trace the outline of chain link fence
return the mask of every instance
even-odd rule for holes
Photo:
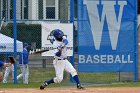
[[[36,49],[40,49],[41,47],[41,31],[42,29],[41,24],[42,22],[49,23],[57,23],[55,22],[62,23],[70,23],[70,0],[17,0],[16,8],[17,8],[16,14],[17,18],[16,23],[17,21],[17,40],[22,41],[20,42],[26,43],[24,42],[31,44],[31,47],[28,48],[28,52],[32,51]],[[53,57],[47,57],[39,55],[30,55],[29,53],[29,83],[38,82],[36,83],[41,83],[45,80],[47,80],[53,77],[55,77],[55,73],[54,68],[52,63],[53,59]],[[13,0],[0,0],[0,12],[1,24],[3,20],[3,18],[5,18],[4,22],[6,23],[7,21],[7,25],[3,28],[1,29],[0,34],[2,34],[11,38],[14,38],[13,23]],[[121,81],[121,74],[120,72],[100,73],[90,73],[78,72],[79,76],[82,83],[88,83],[92,84],[97,83],[108,83],[117,82]],[[77,6],[77,0],[74,0],[74,46],[75,68],[78,69],[78,54],[77,56],[78,48],[78,43],[77,24],[77,15],[78,11]],[[64,73],[64,81],[61,83],[70,83],[70,76],[68,73]],[[4,61],[8,52],[3,52],[5,53],[0,53],[0,60]],[[20,74],[21,72],[18,65],[18,57],[20,56],[17,56],[17,74]],[[12,75],[10,75],[9,78],[8,82],[12,82]],[[125,81],[128,80],[132,80],[132,78],[128,77],[127,77]],[[17,83],[23,83],[22,79],[21,79],[17,81],[19,82]],[[0,45],[1,50],[4,47]],[[6,38],[4,41],[7,42]],[[129,76],[131,76],[130,73]]]

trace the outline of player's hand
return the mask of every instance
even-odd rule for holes
[[[57,48],[58,50],[62,50],[65,46],[65,44],[63,44],[58,47]]]
[[[59,50],[57,51],[62,51],[62,48],[64,47],[60,46],[56,48]]]
[[[10,63],[4,63],[3,67],[6,68],[7,67],[11,67],[13,65]]]
[[[59,47],[57,47],[58,50],[62,50],[61,49],[60,45]]]

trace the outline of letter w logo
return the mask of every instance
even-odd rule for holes
[[[103,29],[105,18],[106,17],[107,22],[108,26],[109,34],[111,42],[112,49],[115,50],[116,50],[118,39],[118,37],[120,29],[121,22],[122,16],[124,5],[127,5],[127,2],[125,1],[118,1],[119,9],[118,17],[117,14],[116,16],[115,9],[116,1],[103,1],[101,2],[103,6],[101,18],[99,15],[99,14],[98,10],[97,5],[99,5],[99,1],[97,1],[87,0],[87,7],[90,21],[92,34],[93,34],[93,38],[95,45],[95,47],[98,51],[100,48],[101,40]]]

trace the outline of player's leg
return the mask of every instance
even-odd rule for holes
[[[19,64],[20,70],[21,72],[22,73],[17,76],[17,80],[21,78],[22,76],[23,78],[23,65],[21,64]]]
[[[22,83],[27,84],[28,84],[28,77],[29,75],[28,64],[25,64],[24,67],[24,82]]]
[[[22,73],[17,76],[17,80],[19,80],[22,76],[23,78],[23,74]]]
[[[68,60],[64,60],[66,64],[65,66],[65,70],[72,75],[73,78],[77,84],[77,88],[80,89],[84,89],[84,88],[80,83],[80,82],[77,72],[70,62]]]
[[[48,80],[45,81],[40,87],[40,89],[43,89],[50,84],[55,83],[60,83],[63,79],[63,75],[65,63],[61,62],[61,60],[56,60],[58,61],[54,60],[53,63],[55,69],[56,77],[52,79]]]
[[[26,71],[25,64],[22,64],[23,69],[22,67],[23,71],[22,69],[23,78],[23,82],[25,85],[25,75]]]
[[[3,83],[7,83],[8,77],[11,70],[11,68],[10,67],[6,67],[5,70],[4,76],[3,79]]]
[[[11,66],[12,75],[13,83],[14,81],[14,65]]]

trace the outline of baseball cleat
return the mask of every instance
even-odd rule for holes
[[[43,90],[47,85],[44,83],[40,86],[40,90]]]
[[[80,84],[78,84],[77,87],[77,89],[85,89],[85,87]]]

